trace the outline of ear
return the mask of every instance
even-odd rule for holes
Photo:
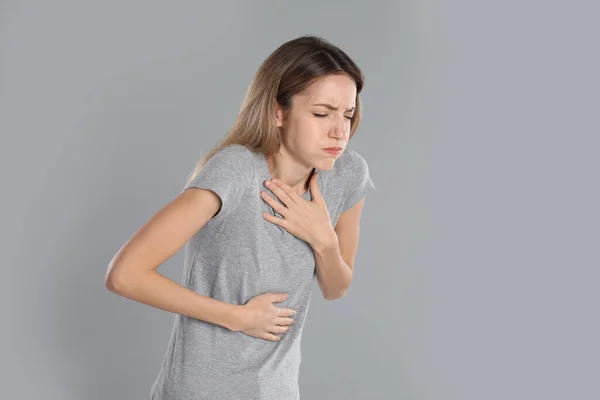
[[[276,102],[276,117],[275,115],[276,121],[276,127],[282,127],[285,117],[285,113],[283,109],[279,104],[280,103]]]

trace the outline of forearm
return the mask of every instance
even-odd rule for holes
[[[236,329],[238,315],[241,306],[222,301],[200,294],[181,285],[155,271],[122,280],[111,286],[109,290],[124,297],[162,310],[180,314],[222,326],[231,330]]]
[[[313,246],[313,251],[315,255],[316,271],[319,285],[326,299],[334,299],[343,296],[350,285],[353,277],[353,273],[351,268],[345,261],[341,255],[337,235],[333,231],[333,235],[325,242]]]

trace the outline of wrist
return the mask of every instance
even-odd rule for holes
[[[224,327],[232,331],[240,331],[242,328],[243,316],[245,312],[244,306],[242,305],[231,304],[231,306],[226,314],[226,319]]]
[[[324,252],[333,248],[339,247],[339,240],[335,231],[333,229],[325,236],[319,240],[315,241],[312,245],[314,252]]]

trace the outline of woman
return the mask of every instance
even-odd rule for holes
[[[107,287],[118,294],[176,314],[166,353],[150,394],[153,400],[232,399],[299,400],[300,341],[315,279],[326,300],[342,297],[350,285],[359,232],[359,222],[365,194],[374,186],[369,176],[367,163],[359,154],[346,148],[360,121],[360,93],[363,87],[363,74],[343,51],[317,36],[303,36],[283,44],[263,62],[251,83],[234,126],[221,144],[199,162],[179,196],[154,215],[118,252],[110,263],[107,274]],[[158,267],[185,244],[185,263],[181,286],[157,273]]]

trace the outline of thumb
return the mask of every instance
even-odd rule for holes
[[[322,195],[318,186],[318,176],[319,172],[315,171],[310,181],[310,185],[311,193],[313,198],[317,198],[322,199]]]
[[[288,294],[286,293],[279,293],[277,297],[280,301],[283,301],[287,299],[288,298]]]

